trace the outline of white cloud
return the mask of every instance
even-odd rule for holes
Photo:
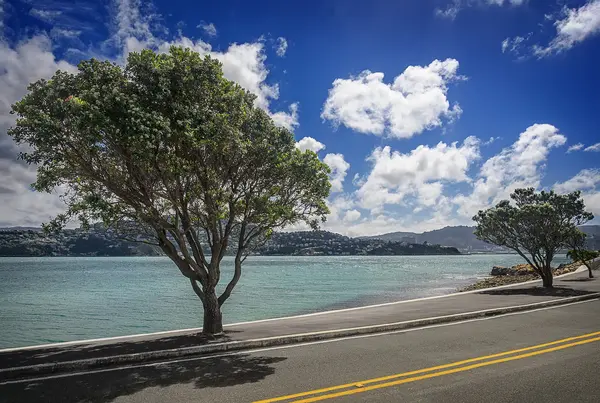
[[[564,182],[554,184],[553,189],[559,193],[568,193],[577,190],[582,191],[582,197],[586,206],[586,210],[591,211],[596,217],[600,217],[600,169],[584,169],[571,178]]]
[[[568,147],[567,152],[568,153],[575,151],[577,151],[581,150],[584,146],[584,144],[582,143],[578,143],[573,145],[572,145]]]
[[[217,36],[217,30],[214,24],[212,23],[205,23],[203,20],[201,23],[197,25],[197,28],[201,28],[204,32],[204,33],[210,37],[214,37]]]
[[[441,142],[434,147],[422,145],[406,154],[391,150],[389,146],[376,148],[368,158],[372,165],[372,169],[367,179],[357,191],[357,197],[362,207],[376,211],[380,211],[385,204],[400,204],[407,196],[416,195],[420,203],[429,206],[433,206],[440,196],[445,182],[470,182],[467,172],[472,162],[479,158],[479,140],[474,137],[467,137],[460,147],[456,142],[449,145]]]
[[[298,105],[290,104],[290,112],[279,111],[275,112],[270,110],[270,101],[279,99],[279,88],[277,84],[267,84],[269,71],[266,65],[267,57],[264,50],[264,43],[260,40],[247,43],[233,43],[224,51],[213,51],[211,44],[201,40],[195,40],[184,36],[180,36],[172,40],[166,40],[157,34],[163,29],[156,21],[160,19],[156,14],[141,12],[141,5],[139,0],[115,0],[115,6],[116,12],[115,33],[110,40],[111,44],[116,44],[123,54],[123,61],[129,52],[150,48],[162,52],[167,52],[170,46],[174,45],[192,49],[202,55],[210,55],[222,63],[225,77],[237,83],[257,96],[255,104],[270,113],[276,122],[289,129],[298,126]]]
[[[280,111],[279,112],[271,113],[271,117],[276,125],[280,126],[292,131],[295,127],[299,126],[298,115],[298,103],[294,103],[289,106],[289,113],[284,112]]]
[[[325,145],[322,143],[311,137],[305,137],[300,140],[300,141],[296,143],[296,147],[302,151],[310,150],[316,153],[321,150],[325,149]]]
[[[4,41],[0,40],[0,107],[0,226],[19,225],[38,225],[42,222],[46,222],[53,216],[64,211],[64,206],[60,200],[57,193],[51,194],[35,192],[30,189],[30,184],[35,181],[36,173],[35,167],[16,161],[19,150],[13,141],[6,134],[9,127],[15,123],[15,117],[9,114],[12,103],[23,97],[27,92],[27,84],[42,78],[49,78],[59,69],[69,71],[75,71],[76,67],[64,61],[57,60],[52,53],[52,47],[50,39],[42,34],[17,44],[13,49]]]
[[[390,84],[383,83],[384,74],[365,70],[357,77],[335,80],[324,105],[321,117],[332,121],[336,126],[341,124],[358,132],[380,135],[386,133],[389,137],[408,138],[443,124],[443,119],[452,120],[460,116],[461,110],[457,103],[452,108],[447,98],[448,84],[463,77],[457,75],[459,64],[456,59],[447,59],[443,61],[435,60],[427,66],[410,66]]]
[[[589,152],[600,152],[600,143],[596,143],[592,145],[585,148],[584,151]]]
[[[331,192],[339,192],[343,191],[343,184],[347,171],[350,168],[350,164],[345,161],[343,154],[339,154],[329,153],[324,157],[323,162],[329,166],[331,170],[330,176],[331,188]]]
[[[453,201],[458,207],[458,212],[462,217],[471,218],[478,210],[489,207],[503,199],[507,199],[514,189],[524,187],[530,187],[540,188],[541,171],[551,149],[565,144],[567,138],[560,134],[557,128],[548,124],[534,124],[521,133],[518,140],[510,147],[504,149],[498,154],[488,159],[482,166],[477,179],[473,185],[473,189],[469,195],[457,195]]]
[[[560,183],[556,183],[553,187],[554,190],[559,193],[568,193],[572,192],[576,190],[587,190],[595,188],[596,186],[600,184],[600,169],[583,169],[577,174],[568,180],[564,182]]]
[[[534,47],[534,54],[541,57],[566,51],[588,38],[600,33],[600,0],[590,0],[585,4],[578,8],[574,8],[570,9],[565,7],[562,14],[562,18],[555,20],[554,24],[556,31],[556,35],[547,46],[543,47],[538,45]]]
[[[445,9],[436,8],[434,12],[436,16],[449,19],[454,20],[460,11],[464,8],[475,6],[483,7],[486,6],[518,6],[524,4],[529,0],[452,0]]]
[[[357,209],[347,210],[344,216],[343,220],[347,222],[352,222],[356,221],[360,219],[361,215],[360,211],[356,210]]]
[[[484,145],[489,145],[502,138],[498,137],[495,137],[491,136],[488,140],[481,144]]]
[[[461,9],[461,0],[453,0],[451,4],[448,5],[446,9],[444,9],[436,8],[434,12],[436,16],[443,18],[448,18],[446,19],[454,20],[460,11]]]
[[[533,34],[534,33],[530,32],[525,37],[521,36],[516,36],[512,38],[507,37],[507,38],[503,40],[501,45],[502,53],[506,53],[509,52],[519,56],[522,55],[523,51],[524,43],[530,39]]]
[[[51,23],[53,22],[62,14],[61,11],[55,10],[46,10],[34,8],[33,8],[28,12],[31,16],[43,21],[47,23]]]
[[[48,35],[38,35],[11,46],[0,37],[0,225],[37,225],[60,212],[64,208],[57,195],[33,192],[28,188],[35,178],[35,169],[16,160],[18,150],[15,144],[6,134],[7,129],[14,124],[14,116],[8,114],[12,104],[24,96],[29,83],[43,77],[51,77],[57,69],[75,71],[76,67],[63,60],[57,60],[52,52],[53,44]],[[298,103],[291,104],[288,112],[270,112],[270,103],[279,97],[278,85],[267,83],[269,72],[267,68],[263,42],[258,41],[231,45],[223,51],[214,51],[210,44],[181,36],[173,40],[163,39],[167,33],[159,23],[160,17],[152,12],[151,6],[142,6],[139,0],[115,0],[111,30],[112,36],[93,54],[98,58],[106,58],[106,54],[119,55],[117,61],[122,63],[129,52],[146,48],[165,51],[171,43],[193,48],[203,54],[209,54],[222,62],[225,76],[257,95],[256,105],[268,111],[277,123],[290,129],[298,125]],[[31,14],[39,19],[59,18],[63,15],[61,11],[35,10]],[[76,37],[78,32],[60,27],[50,30],[52,37]]]
[[[276,52],[277,56],[282,57],[284,57],[287,51],[288,45],[287,41],[284,37],[281,37],[277,38]]]
[[[70,39],[74,39],[79,37],[82,31],[78,30],[65,29],[57,27],[54,27],[50,32],[50,36],[55,39],[65,38]]]

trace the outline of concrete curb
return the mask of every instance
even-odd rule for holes
[[[155,361],[160,360],[235,351],[324,340],[359,335],[392,331],[465,320],[474,319],[561,305],[587,300],[600,299],[600,292],[580,296],[570,297],[530,304],[505,307],[406,321],[361,327],[338,329],[317,332],[278,336],[274,337],[220,343],[216,342],[199,346],[155,351],[79,360],[0,369],[0,382],[25,378],[29,377],[113,366],[124,364],[130,364]]]

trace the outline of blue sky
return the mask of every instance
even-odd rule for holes
[[[25,94],[27,82],[51,75],[58,68],[72,70],[80,59],[94,57],[124,62],[128,53],[148,47],[162,52],[171,45],[187,46],[221,59],[226,76],[259,95],[256,104],[271,113],[276,122],[293,130],[300,147],[314,149],[332,169],[333,192],[329,200],[331,214],[325,228],[353,236],[403,230],[424,231],[451,225],[471,225],[473,214],[506,198],[515,187],[527,186],[564,192],[582,190],[589,210],[600,216],[600,99],[598,95],[600,88],[600,0],[574,1],[499,0],[311,1],[184,1],[2,0],[0,61],[0,225],[37,225],[63,209],[57,194],[34,194],[27,187],[35,178],[35,170],[16,161],[16,147],[5,133],[14,120],[8,113],[10,104]]]

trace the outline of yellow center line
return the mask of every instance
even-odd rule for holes
[[[510,357],[480,363],[448,370],[395,381],[371,386],[359,389],[344,391],[301,400],[293,401],[296,403],[308,403],[350,395],[393,386],[441,376],[470,370],[500,363],[512,361],[543,354],[568,348],[593,342],[600,341],[600,337],[597,337],[547,349]]]
[[[256,401],[253,403],[270,403],[293,399],[343,389],[358,387],[362,389],[351,389],[348,394],[364,392],[364,391],[405,383],[428,378],[480,367],[493,364],[545,353],[577,345],[599,340],[600,338],[596,338],[566,345],[523,355],[487,362],[473,366],[459,368],[449,371],[440,372],[419,377],[404,379],[400,381],[393,382],[366,387],[364,385],[380,382],[387,381],[394,379],[458,366],[471,363],[509,355],[538,349],[563,343],[587,338],[600,335],[600,331],[592,333],[576,336],[528,347],[508,351],[469,359],[456,362],[413,371],[396,374],[360,381],[304,392]],[[343,396],[345,392],[339,392],[339,393],[321,396],[297,402],[311,402],[339,396]]]

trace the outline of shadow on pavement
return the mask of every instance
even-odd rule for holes
[[[187,334],[146,340],[115,342],[103,344],[80,344],[68,346],[43,348],[0,353],[0,368],[14,367],[32,365],[43,363],[67,361],[117,355],[137,353],[151,351],[190,347],[212,343],[217,343],[230,341],[233,333],[238,332],[228,330],[225,335],[216,338],[207,336],[200,333]]]
[[[150,387],[165,387],[177,384],[189,384],[196,389],[226,387],[240,384],[257,382],[274,373],[273,364],[283,361],[286,357],[258,357],[245,354],[227,356],[160,364],[156,365],[95,373],[0,386],[0,402],[58,402],[91,403],[110,402],[120,396],[130,395]]]
[[[509,296],[514,295],[548,296],[569,297],[592,294],[595,292],[582,290],[576,290],[571,288],[563,287],[546,288],[540,287],[530,287],[528,288],[508,288],[504,289],[483,291],[477,294]]]
[[[567,282],[584,282],[593,281],[596,279],[594,278],[577,278],[573,279],[565,279],[560,281]]]

